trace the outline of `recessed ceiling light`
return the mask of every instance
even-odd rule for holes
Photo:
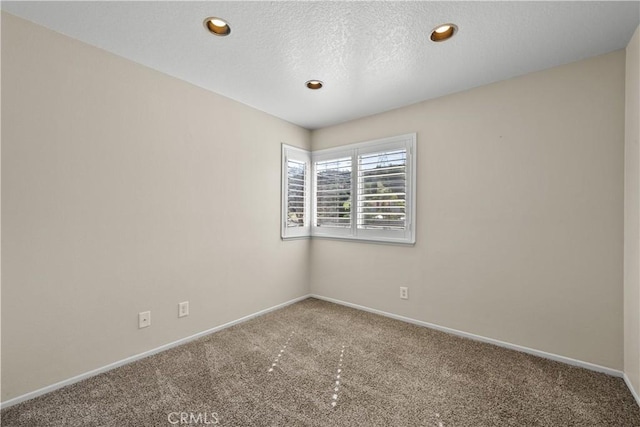
[[[210,17],[205,19],[204,23],[205,27],[213,34],[219,36],[226,36],[230,34],[231,30],[229,24],[225,20],[215,17]]]
[[[438,42],[450,39],[453,35],[457,32],[458,28],[457,26],[451,23],[443,24],[436,27],[432,32],[430,38],[433,42]]]
[[[323,87],[323,82],[319,80],[310,80],[305,83],[306,87],[310,89],[315,90],[319,89]]]

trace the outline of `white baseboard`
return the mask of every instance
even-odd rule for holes
[[[626,373],[624,373],[623,377],[625,382],[631,393],[635,399],[638,405],[640,406],[640,396],[633,386],[633,385],[630,380]]]
[[[402,316],[367,307],[335,299],[313,294],[310,294],[311,297],[372,313],[436,330],[467,338],[526,353],[552,360],[606,374],[613,376],[622,378],[624,374],[622,371],[559,355],[538,350],[514,344],[466,332],[434,324]]]
[[[0,403],[0,408],[6,408],[25,401],[45,394],[69,385],[133,362],[227,328],[311,297],[387,317],[478,341],[488,343],[571,365],[580,367],[614,376],[623,378],[636,401],[640,406],[640,398],[637,391],[633,387],[627,375],[620,371],[606,367],[558,355],[469,333],[446,327],[394,314],[371,308],[347,302],[314,294],[309,294],[288,301],[198,333],[161,346],[90,371],[25,394]]]
[[[25,401],[45,394],[69,385],[133,362],[191,341],[227,328],[292,304],[301,301],[310,297],[310,295],[305,295],[232,321],[161,346],[107,365],[78,375],[73,377],[42,388],[5,401],[0,403],[0,409],[9,407]]]

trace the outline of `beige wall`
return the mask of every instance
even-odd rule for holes
[[[417,242],[414,248],[316,239],[311,244],[311,273],[313,293],[620,370],[623,366],[623,187],[625,51],[612,53],[312,132],[313,149],[318,149],[416,131],[418,136]],[[409,286],[410,300],[400,300],[398,286]]]
[[[308,292],[308,240],[280,241],[280,143],[309,147],[310,132],[263,113],[22,20],[2,12],[2,401],[298,297]],[[137,329],[137,312],[152,310],[152,327]],[[177,319],[178,302],[190,300],[191,316]]]
[[[625,213],[624,264],[624,370],[637,393],[640,393],[640,153],[639,146],[640,124],[640,108],[639,104],[640,92],[640,27],[636,31],[626,50],[626,79],[625,150]]]
[[[2,280],[2,401],[306,294],[310,274],[314,293],[617,369],[623,369],[623,252],[624,52],[617,52],[313,132],[309,132],[243,105],[2,13]],[[418,243],[412,247],[323,240],[280,241],[280,142],[317,149],[418,131]],[[638,344],[627,327],[625,369],[637,386],[640,364]],[[638,327],[638,301],[626,299],[626,321]],[[152,327],[137,330],[137,312],[152,310]],[[191,301],[191,316],[177,319],[177,302]],[[397,295],[399,285],[410,286],[410,299],[402,302]]]

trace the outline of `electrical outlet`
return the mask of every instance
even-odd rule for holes
[[[184,317],[189,315],[189,303],[190,302],[187,301],[179,303],[179,310],[178,317]]]
[[[409,299],[408,291],[408,287],[400,287],[400,298],[403,299]]]
[[[145,311],[147,312],[140,312],[138,316],[139,324],[139,328],[145,328],[150,326],[151,324],[151,315],[150,311]]]

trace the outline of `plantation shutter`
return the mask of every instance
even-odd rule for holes
[[[403,148],[389,151],[363,154],[358,156],[357,219],[357,229],[394,230],[405,230],[406,226],[407,170],[407,150]]]
[[[352,170],[352,159],[349,157],[322,161],[315,162],[315,199],[316,203],[315,208],[315,227],[321,227],[346,228],[351,228],[351,196],[352,182],[351,178]]]
[[[287,213],[286,228],[297,227],[305,227],[307,215],[306,202],[308,195],[306,194],[307,166],[305,162],[289,159],[287,159],[287,183],[288,181],[286,211]]]
[[[306,150],[284,144],[282,144],[282,181],[281,204],[281,237],[284,239],[310,237],[310,176],[311,164],[310,153]]]

